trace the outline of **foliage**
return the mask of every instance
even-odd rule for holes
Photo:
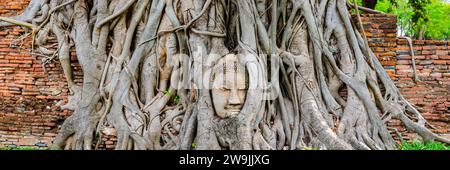
[[[426,24],[429,20],[429,15],[427,9],[426,11],[426,7],[429,3],[430,5],[430,0],[412,0],[408,1],[408,3],[412,8],[413,9],[413,13],[411,17],[411,21],[413,28],[414,31],[415,29],[416,34],[415,34],[418,39],[423,39],[423,34],[425,30]]]
[[[450,147],[445,145],[445,144],[438,142],[429,142],[425,143],[418,140],[413,140],[415,141],[405,141],[401,143],[398,147],[401,150],[450,150]]]
[[[357,6],[363,6],[363,0],[356,0],[357,4],[359,5]],[[356,1],[355,0],[350,0],[352,4]]]
[[[400,33],[399,31],[400,36],[408,36],[418,38],[421,29],[423,29],[424,37],[426,39],[446,40],[450,39],[450,4],[446,3],[442,0],[379,0],[375,9],[381,11],[391,14],[396,14],[397,16]]]
[[[63,4],[58,0],[45,1],[31,0],[29,6],[21,16],[13,16],[14,23],[31,28],[36,36],[37,52],[47,53],[47,39],[56,37],[59,48],[58,55],[69,89],[73,91],[65,107],[75,112],[63,122],[51,148],[57,149],[79,149],[92,150],[95,140],[100,141],[102,136],[95,137],[105,128],[114,127],[117,138],[115,149],[212,150],[225,148],[242,150],[257,149],[302,149],[298,147],[337,149],[396,149],[395,141],[384,123],[388,120],[380,115],[380,110],[390,115],[385,118],[399,118],[405,125],[423,137],[443,140],[409,117],[405,111],[412,110],[414,115],[421,115],[401,94],[372,52],[359,44],[362,37],[355,30],[356,25],[351,20],[345,1],[339,1],[325,5],[322,0],[302,1],[275,1],[270,5],[264,1],[219,1],[209,0],[197,2],[164,0],[146,1],[120,1],[99,0],[94,2],[87,0],[70,1]],[[203,80],[213,80],[213,84],[223,85],[236,83],[246,77],[245,88],[237,94],[227,90],[237,90],[237,86],[216,93],[210,90]],[[70,58],[72,44],[75,49],[83,74],[83,84],[75,83]],[[182,121],[173,122],[173,116],[159,116],[163,111],[175,110],[184,115]],[[341,88],[346,88],[348,92],[345,99],[338,95]],[[214,78],[220,71],[224,72],[222,78]],[[57,5],[65,10],[49,9]],[[233,76],[224,76],[229,72]],[[177,58],[178,53],[184,58]]]
[[[429,22],[426,23],[426,28],[427,28],[425,36],[430,38],[433,39],[445,39],[449,40],[450,38],[450,5],[448,2],[447,4],[441,1],[437,0],[431,0],[437,3],[432,3],[427,6],[426,7],[429,17]]]
[[[394,8],[397,7],[398,4],[397,1],[389,0],[378,0],[377,4],[375,9],[379,11],[382,11],[388,13],[394,13],[394,11],[393,10],[398,8]]]
[[[0,148],[0,150],[47,150],[47,148],[43,148],[29,147],[3,147],[5,148]]]
[[[180,100],[180,95],[179,97],[178,95],[174,97],[172,102],[175,104],[179,104]]]

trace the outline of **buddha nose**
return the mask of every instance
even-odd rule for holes
[[[229,98],[228,103],[232,105],[240,104],[241,102],[239,98],[237,89],[231,89]]]

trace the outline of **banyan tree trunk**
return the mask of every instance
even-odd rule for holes
[[[416,109],[404,99],[357,29],[360,25],[351,20],[347,2],[343,0],[32,0],[22,15],[9,18],[1,18],[0,26],[19,25],[31,28],[36,52],[45,55],[58,55],[71,92],[68,103],[62,108],[73,110],[73,114],[63,123],[52,147],[56,149],[96,149],[104,131],[114,129],[118,138],[116,149],[242,149],[303,149],[307,148],[334,149],[395,149],[395,141],[385,125],[391,119],[400,119],[405,126],[418,134],[426,141],[434,140],[449,143],[426,128],[426,121]],[[83,84],[74,84],[68,51],[74,48],[83,71]],[[59,45],[56,52],[44,48],[48,36],[56,36]]]

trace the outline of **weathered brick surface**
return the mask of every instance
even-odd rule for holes
[[[397,40],[396,31],[397,33],[396,19],[396,15],[376,14],[365,14],[361,16],[361,21],[365,32],[368,39],[368,44],[379,60],[382,64],[389,75],[393,76],[395,71],[395,67],[397,63],[396,52]],[[357,21],[355,14],[352,20]],[[358,23],[358,28],[361,30]]]
[[[413,81],[414,77],[412,63],[412,59],[407,41],[403,39],[399,39],[397,42],[397,60],[395,76],[396,80],[396,84],[400,89],[402,93],[409,101],[415,105],[425,118],[438,128],[435,132],[442,133],[450,133],[450,46],[449,48],[450,42],[446,41],[442,41],[426,40],[422,41],[416,40],[413,41],[413,46],[415,57],[416,71],[419,81],[415,82]]]
[[[383,65],[386,71],[395,82],[406,99],[416,106],[426,119],[436,128],[434,132],[443,134],[450,133],[450,41],[418,40],[413,40],[413,47],[417,73],[420,81],[415,82],[412,66],[412,58],[410,54],[410,48],[405,39],[396,38],[396,15],[374,14],[364,14],[361,19],[371,48]],[[397,128],[405,139],[415,138],[416,136],[405,129],[399,120],[391,120],[389,125]]]
[[[0,3],[0,15],[3,16],[7,16],[16,15],[27,6],[30,0],[1,0]]]
[[[42,56],[33,56],[30,54],[31,46],[31,37],[27,36],[29,32],[20,27],[8,27],[6,28],[0,28],[0,147],[13,145],[22,146],[44,146],[49,145],[56,135],[58,127],[61,123],[70,113],[69,111],[61,111],[57,105],[58,102],[64,102],[68,93],[67,86],[65,82],[61,67],[58,62],[53,62],[45,66],[45,71],[41,64]],[[0,15],[4,16],[17,15],[27,5],[29,0],[20,1],[14,0],[2,0],[0,3]],[[74,69],[80,73],[80,69],[76,62],[76,57],[74,57]]]
[[[0,147],[12,145],[23,146],[48,146],[54,138],[63,120],[69,116],[72,112],[60,110],[59,104],[66,102],[68,93],[67,85],[60,65],[57,59],[43,67],[41,64],[42,56],[30,55],[30,38],[25,36],[28,32],[20,27],[0,28]],[[361,19],[371,48],[407,99],[417,106],[431,124],[438,128],[434,131],[440,133],[450,133],[450,103],[449,87],[450,81],[450,42],[440,41],[414,41],[417,69],[421,82],[413,82],[412,67],[407,45],[404,40],[398,40],[396,36],[396,19],[395,15],[371,14],[364,14]],[[30,0],[0,0],[0,16],[8,16],[19,14]],[[72,66],[74,72],[75,80],[78,84],[82,82],[82,72],[73,51],[71,58]],[[101,139],[100,148],[113,149],[117,139],[113,136],[106,136]],[[396,127],[407,140],[415,136],[405,130],[399,121],[389,121],[390,126]],[[50,49],[54,49],[55,40],[51,39],[49,45]]]

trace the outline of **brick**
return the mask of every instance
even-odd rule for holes
[[[450,73],[443,73],[442,76],[445,77],[450,77]]]
[[[39,92],[22,92],[22,95],[27,96],[36,96],[40,94]]]
[[[409,55],[398,55],[395,57],[399,60],[410,60],[412,57]]]
[[[433,60],[433,62],[434,64],[443,65],[447,64],[447,60]]]
[[[439,59],[439,56],[435,55],[431,55],[427,56],[427,59],[431,59],[434,60]]]
[[[20,65],[18,64],[14,64],[10,63],[4,64],[6,63],[0,63],[0,67],[17,67]]]
[[[396,68],[398,70],[410,69],[412,67],[408,65],[397,65]]]
[[[429,50],[436,49],[436,46],[432,45],[425,45],[427,46],[422,46],[422,49],[425,50]]]
[[[13,52],[16,50],[9,48],[0,48],[0,53],[4,52],[5,53]]]
[[[433,77],[442,77],[442,73],[431,73],[430,76]]]
[[[449,51],[439,50],[437,50],[436,53],[436,55],[449,55]]]
[[[396,65],[396,61],[392,60],[390,61],[380,61],[383,66],[395,66]]]
[[[391,56],[396,56],[396,52],[384,52],[386,53],[381,53],[380,56],[385,57],[386,56],[390,57]]]
[[[417,62],[421,65],[428,65],[433,64],[433,60],[424,60]]]
[[[398,60],[396,64],[403,65],[408,65],[412,63],[412,61],[410,60]]]
[[[413,40],[413,44],[416,45],[418,45],[425,44],[425,40]]]
[[[421,54],[423,55],[427,55],[434,54],[437,52],[433,51],[422,51]]]
[[[14,59],[16,60],[10,60],[10,63],[19,63],[24,64],[22,63],[28,64],[32,64],[32,61],[30,60],[20,60]]]
[[[401,45],[402,46],[398,45],[400,46],[397,46],[397,50],[406,51],[410,51],[411,50],[409,46],[407,46]]]
[[[22,146],[32,146],[36,144],[38,142],[39,142],[37,138],[35,137],[25,137],[27,138],[23,138],[19,139],[19,140],[17,144],[17,145]]]

